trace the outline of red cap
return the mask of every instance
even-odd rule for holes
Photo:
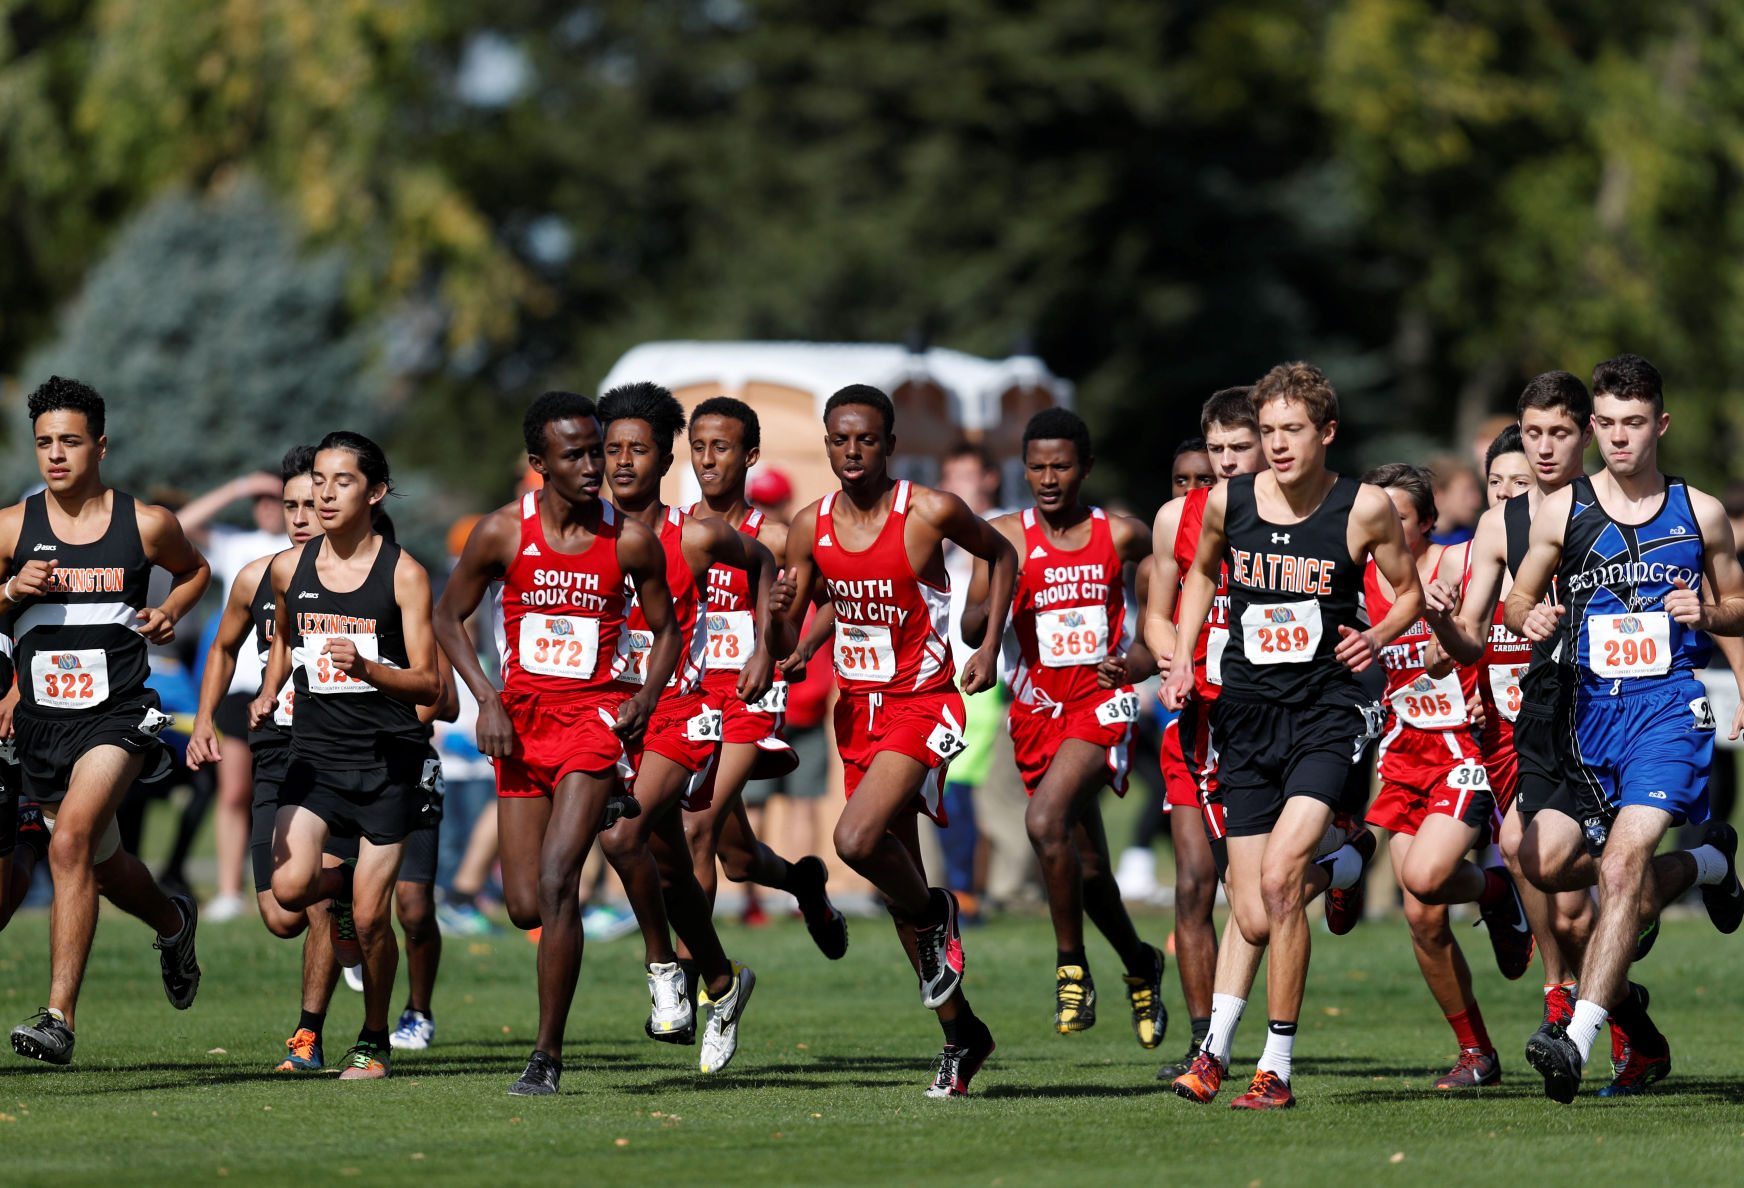
[[[793,494],[792,484],[780,470],[772,468],[759,468],[747,482],[747,497],[752,503],[764,506],[776,506],[790,499]]]

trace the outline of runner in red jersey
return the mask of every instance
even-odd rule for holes
[[[711,901],[696,878],[684,828],[682,801],[703,786],[721,738],[722,712],[709,705],[701,685],[709,639],[705,613],[709,570],[719,564],[745,571],[754,596],[751,615],[755,639],[734,687],[746,704],[760,701],[771,688],[774,659],[788,655],[794,636],[783,620],[771,626],[775,566],[767,549],[720,518],[694,518],[661,503],[658,485],[674,460],[673,443],[686,424],[683,408],[665,387],[636,382],[604,394],[598,408],[605,431],[605,454],[614,502],[625,515],[658,532],[666,560],[666,578],[683,644],[680,663],[666,683],[639,750],[631,756],[636,768],[634,794],[642,813],[624,818],[601,834],[602,849],[623,883],[642,930],[653,1007],[645,1028],[651,1039],[680,1044],[693,1043],[698,1026],[687,973],[677,962],[668,920],[694,958],[704,1020],[699,1066],[704,1073],[721,1071],[736,1053],[738,1022],[756,983],[752,970],[726,958],[714,928]],[[620,679],[632,685],[655,680],[642,666],[641,607],[633,604],[628,611],[628,663]]]
[[[995,1044],[961,992],[963,961],[956,902],[947,890],[928,888],[920,861],[916,808],[936,816],[945,763],[962,749],[963,708],[945,629],[949,601],[942,546],[948,539],[993,565],[984,612],[986,637],[963,669],[963,687],[971,694],[992,686],[1015,574],[1015,557],[1010,546],[956,496],[891,478],[887,463],[895,442],[893,405],[884,393],[862,384],[837,391],[825,405],[825,446],[842,489],[797,514],[787,541],[788,580],[799,596],[834,608],[833,661],[841,691],[833,722],[850,798],[834,832],[839,856],[876,886],[889,902],[900,937],[920,977],[922,1003],[938,1011],[946,1042],[929,1097],[961,1096]],[[803,620],[804,605],[797,598],[785,613],[796,629]]]
[[[478,747],[498,762],[499,826],[505,907],[518,927],[541,928],[538,961],[540,1020],[535,1050],[511,1094],[544,1095],[558,1090],[565,1027],[580,966],[582,946],[578,894],[581,869],[604,819],[625,746],[639,740],[655,707],[658,691],[678,663],[682,641],[673,617],[663,552],[652,532],[600,501],[604,443],[592,400],[572,392],[547,392],[533,403],[522,424],[530,465],[545,480],[541,491],[488,514],[474,527],[433,615],[438,640],[478,702]],[[465,625],[492,581],[503,581],[503,693],[498,694],[479,662],[476,646]],[[634,689],[617,682],[627,659],[622,639],[627,586],[636,591],[653,641],[644,663],[653,683]]]
[[[742,795],[748,779],[776,779],[794,770],[798,759],[783,737],[788,685],[779,675],[762,700],[748,704],[739,690],[747,662],[755,649],[754,596],[746,571],[721,563],[708,570],[707,651],[703,688],[707,704],[722,715],[721,737],[707,782],[685,804],[685,831],[696,876],[712,902],[716,889],[716,856],[729,879],[782,889],[795,896],[813,939],[829,959],[840,959],[848,943],[846,921],[826,895],[827,867],[814,855],[789,863],[756,837]],[[690,417],[691,461],[704,499],[690,511],[699,518],[718,518],[766,547],[778,566],[785,555],[788,526],[751,507],[746,496],[747,473],[757,461],[761,429],[755,411],[740,400],[717,396],[698,405]]]
[[[1081,504],[1078,493],[1094,462],[1088,428],[1080,417],[1066,409],[1048,409],[1031,417],[1022,439],[1024,474],[1037,506],[990,521],[1020,558],[1010,621],[1020,659],[1010,683],[1013,699],[1008,719],[1017,767],[1031,796],[1024,823],[1040,863],[1056,938],[1056,1032],[1084,1031],[1096,1022],[1096,994],[1083,939],[1086,912],[1121,957],[1135,1034],[1142,1048],[1155,1048],[1167,1029],[1167,1013],[1161,998],[1162,951],[1141,941],[1122,901],[1109,854],[1098,798],[1104,786],[1125,793],[1132,733],[1141,708],[1133,684],[1155,672],[1148,650],[1127,629],[1123,566],[1150,555],[1150,532],[1141,522]],[[967,603],[976,608],[986,602],[988,566],[977,564]]]
[[[1502,1071],[1472,991],[1470,972],[1450,927],[1447,904],[1477,902],[1502,973],[1515,980],[1531,965],[1533,936],[1512,881],[1499,861],[1482,869],[1465,855],[1492,834],[1494,803],[1472,726],[1478,702],[1478,673],[1458,666],[1438,646],[1426,621],[1420,618],[1381,651],[1391,720],[1382,740],[1379,763],[1381,789],[1369,811],[1367,822],[1392,832],[1389,854],[1404,894],[1405,910],[1419,967],[1462,1050],[1455,1067],[1435,1082],[1437,1089],[1468,1088],[1499,1083]],[[1424,581],[1433,580],[1442,550],[1427,540],[1436,518],[1432,474],[1421,467],[1392,463],[1370,472],[1363,481],[1384,488],[1398,510],[1406,541]],[[1392,590],[1371,563],[1364,582],[1369,615],[1380,618],[1392,605]]]

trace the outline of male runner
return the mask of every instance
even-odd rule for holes
[[[48,835],[38,806],[20,796],[20,773],[9,741],[0,744],[0,931],[4,928],[28,894],[38,865],[47,861]],[[0,687],[10,689],[14,676],[11,632],[9,627],[0,627]]]
[[[602,433],[590,398],[556,390],[536,398],[523,418],[523,435],[531,469],[544,480],[541,488],[487,515],[474,526],[434,613],[435,628],[443,650],[478,702],[478,748],[496,761],[504,904],[517,927],[540,930],[538,965],[539,1023],[536,1046],[511,1095],[548,1095],[558,1092],[566,1022],[580,970],[583,942],[578,894],[582,868],[606,814],[608,796],[625,764],[624,744],[639,740],[654,709],[659,691],[680,660],[681,641],[665,581],[666,559],[655,535],[599,498],[605,469]],[[500,695],[484,672],[465,624],[493,581],[502,581],[501,641],[504,690]],[[650,637],[643,686],[628,690],[616,680],[629,661],[624,623],[630,589],[635,590]]]
[[[1150,555],[1151,535],[1141,522],[1081,504],[1078,493],[1094,462],[1087,424],[1069,409],[1047,409],[1032,416],[1022,437],[1024,474],[1035,501],[1034,509],[998,516],[990,522],[1017,554],[1018,574],[1010,618],[1018,652],[1008,723],[1017,767],[1031,798],[1024,822],[1041,868],[1057,942],[1055,1031],[1064,1034],[1086,1030],[1096,1022],[1096,994],[1084,942],[1083,918],[1087,913],[1121,958],[1135,1035],[1144,1049],[1156,1048],[1167,1028],[1167,1012],[1161,997],[1163,952],[1141,941],[1122,901],[1111,863],[1098,799],[1105,786],[1124,796],[1130,765],[1131,738],[1140,707],[1132,682],[1145,679],[1155,667],[1141,642],[1129,650],[1123,568]],[[988,565],[977,564],[970,589],[963,636],[975,644],[988,590]]]
[[[22,771],[22,792],[39,805],[52,836],[47,853],[56,891],[51,921],[51,984],[48,1005],[11,1033],[17,1053],[58,1065],[71,1061],[74,1044],[74,1011],[94,936],[98,892],[156,929],[165,993],[178,1011],[191,1006],[201,978],[195,954],[196,909],[189,896],[166,896],[140,861],[122,849],[114,814],[130,785],[166,775],[171,757],[158,736],[169,720],[148,688],[147,642],[169,643],[179,620],[199,601],[210,572],[171,514],[103,484],[99,468],[107,448],[104,399],[86,384],[56,376],[39,386],[28,399],[38,465],[47,489],[0,513],[0,561],[9,577],[0,588],[0,613],[12,614],[18,682],[6,702],[17,705],[9,724]],[[168,569],[174,582],[160,607],[145,606],[152,566]]]
[[[1277,366],[1255,385],[1252,398],[1270,470],[1226,482],[1207,497],[1199,547],[1182,593],[1181,630],[1163,697],[1171,709],[1183,706],[1194,688],[1193,652],[1213,605],[1220,563],[1229,565],[1229,637],[1214,720],[1228,836],[1229,883],[1239,928],[1251,942],[1269,945],[1267,1045],[1251,1088],[1232,1104],[1238,1108],[1268,1109],[1294,1106],[1288,1078],[1309,957],[1305,880],[1370,731],[1375,712],[1355,677],[1419,614],[1423,595],[1392,504],[1382,491],[1327,471],[1324,456],[1336,433],[1338,410],[1334,389],[1319,370],[1303,362]],[[1358,611],[1364,569],[1371,556],[1397,594],[1391,611],[1366,629]],[[1215,1002],[1211,1032],[1219,1029]]]
[[[1480,868],[1465,858],[1500,816],[1471,722],[1479,700],[1477,668],[1459,666],[1434,645],[1431,628],[1421,617],[1381,652],[1391,719],[1380,743],[1378,769],[1381,787],[1366,822],[1391,832],[1390,855],[1402,892],[1415,958],[1432,994],[1456,1036],[1461,1051],[1454,1068],[1433,1083],[1438,1090],[1499,1084],[1501,1067],[1473,993],[1470,970],[1452,932],[1447,905],[1477,902],[1502,974],[1515,980],[1529,968],[1534,943],[1523,909],[1501,864]],[[1363,481],[1385,490],[1398,512],[1404,538],[1422,581],[1432,581],[1447,546],[1433,544],[1428,537],[1437,519],[1433,476],[1426,468],[1392,462],[1368,472]],[[1365,578],[1365,603],[1370,616],[1384,614],[1393,599],[1393,590],[1371,562]]]
[[[778,675],[762,700],[747,704],[737,686],[756,645],[754,598],[747,572],[721,563],[708,571],[707,652],[702,687],[708,706],[721,714],[721,734],[706,782],[685,804],[684,827],[696,878],[712,902],[715,894],[717,855],[728,879],[782,889],[794,895],[813,939],[828,959],[838,959],[847,951],[847,922],[826,895],[827,868],[815,854],[789,863],[755,836],[742,795],[749,779],[777,779],[795,769],[798,760],[783,734],[788,686]],[[755,410],[740,400],[717,396],[698,405],[689,418],[691,461],[703,498],[689,512],[694,519],[720,519],[765,547],[778,567],[786,554],[787,525],[750,506],[746,493],[747,475],[759,458],[760,426]]]
[[[668,1043],[692,1043],[697,1025],[689,987],[672,945],[668,919],[696,963],[704,1017],[699,1066],[704,1073],[723,1070],[736,1053],[738,1023],[756,983],[752,970],[726,958],[713,924],[712,904],[695,875],[680,807],[701,788],[722,737],[722,713],[709,705],[700,684],[709,644],[706,610],[709,571],[720,564],[745,572],[752,599],[753,640],[733,692],[746,705],[760,702],[771,687],[774,660],[788,655],[794,638],[784,624],[772,627],[770,598],[776,568],[767,549],[717,516],[700,520],[660,501],[659,482],[674,461],[674,441],[685,425],[683,408],[667,389],[651,383],[636,383],[607,391],[598,404],[608,476],[617,510],[656,532],[666,559],[665,578],[682,643],[680,664],[666,681],[640,746],[630,752],[636,771],[633,794],[641,813],[621,820],[601,834],[601,848],[621,879],[643,934],[653,1009],[645,1028],[650,1037]],[[619,679],[630,684],[646,683],[643,660],[648,628],[634,602],[627,615],[628,663]]]
[[[1669,825],[1708,818],[1707,786],[1716,722],[1694,669],[1706,662],[1709,634],[1744,635],[1744,584],[1729,523],[1718,501],[1658,471],[1657,444],[1669,425],[1658,370],[1639,356],[1622,355],[1599,364],[1593,376],[1593,426],[1606,468],[1545,499],[1505,607],[1507,628],[1541,643],[1559,634],[1558,619],[1567,618],[1561,661],[1575,682],[1573,742],[1579,763],[1581,824],[1590,849],[1603,851],[1598,863],[1599,915],[1581,970],[1580,996],[1569,1023],[1545,1023],[1527,1044],[1527,1058],[1544,1077],[1547,1097],[1571,1102],[1600,1026],[1615,1006],[1635,993],[1625,977],[1652,897],[1662,904],[1698,883],[1715,926],[1729,934],[1744,920],[1744,893],[1735,874],[1736,833],[1723,822],[1710,823],[1701,848],[1655,863],[1654,854]],[[1538,606],[1554,577],[1564,602],[1557,606]],[[1732,733],[1744,725],[1742,707]]]
[[[422,567],[373,523],[379,505],[392,489],[388,460],[377,443],[359,434],[338,430],[321,439],[311,473],[323,535],[275,556],[268,569],[275,607],[273,641],[261,692],[249,709],[255,730],[273,715],[287,678],[294,696],[289,759],[280,788],[273,840],[272,896],[289,912],[304,912],[324,900],[334,900],[336,917],[349,905],[363,966],[365,1018],[356,1042],[344,1057],[340,1080],[378,1079],[389,1076],[388,1012],[399,955],[391,918],[391,903],[409,832],[415,828],[427,746],[417,707],[434,705],[441,699],[443,680],[431,624],[429,579]],[[358,839],[358,858],[339,867],[325,865],[324,852],[331,837]],[[341,960],[341,933],[335,928],[335,948]]]
[[[849,799],[833,835],[839,856],[883,893],[920,982],[922,1004],[937,1011],[946,1039],[928,1097],[965,1097],[971,1080],[995,1047],[991,1034],[972,1010],[961,988],[964,961],[955,899],[948,891],[928,887],[920,861],[916,810],[940,820],[939,798],[949,760],[962,750],[964,712],[946,628],[949,600],[942,545],[948,539],[992,565],[982,642],[962,670],[963,690],[971,694],[993,686],[997,678],[998,652],[1011,599],[1017,559],[1010,545],[955,496],[890,477],[887,466],[895,445],[895,411],[887,395],[869,385],[851,385],[832,394],[824,409],[825,449],[842,489],[802,509],[789,528],[787,580],[799,595],[785,613],[796,631],[802,625],[806,600],[834,610],[832,656],[840,691],[833,721]]]

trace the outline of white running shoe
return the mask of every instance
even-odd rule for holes
[[[433,1040],[434,1030],[433,1021],[427,1014],[406,1007],[390,1037],[391,1048],[405,1050],[427,1050]]]
[[[723,1071],[735,1056],[737,1044],[737,1026],[754,988],[756,980],[753,970],[734,960],[731,964],[733,979],[732,987],[717,1001],[711,1001],[705,988],[698,988],[706,1021],[699,1062],[700,1071],[706,1073]]]
[[[694,1042],[695,1030],[695,1010],[686,989],[684,973],[677,962],[649,964],[647,976],[652,1008],[644,1029],[651,1038],[664,1042],[686,1044]]]
[[[233,894],[224,894],[213,897],[201,910],[202,923],[226,923],[240,918],[244,913],[247,906],[241,896]]]
[[[1151,849],[1139,847],[1130,847],[1121,852],[1115,875],[1122,899],[1131,902],[1146,902],[1156,893],[1158,886],[1155,875],[1155,856]]]
[[[352,991],[362,993],[364,989],[363,975],[361,965],[342,967],[345,982]]]

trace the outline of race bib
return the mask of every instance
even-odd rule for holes
[[[1040,662],[1044,667],[1058,668],[1098,664],[1108,656],[1108,623],[1107,608],[1101,605],[1038,612],[1035,617]]]
[[[331,656],[324,654],[324,648],[331,639],[350,639],[361,658],[379,663],[378,637],[372,633],[347,634],[333,635],[305,635],[299,654],[307,677],[308,691],[314,695],[376,693],[375,687],[366,681],[348,675],[334,666]]]
[[[284,729],[290,729],[293,724],[295,690],[292,678],[287,678],[277,696],[271,720],[276,725]]]
[[[1118,724],[1129,724],[1137,721],[1140,707],[1139,695],[1135,691],[1127,690],[1117,694],[1096,707],[1096,718],[1099,724],[1106,727]]]
[[[1694,719],[1694,730],[1710,732],[1717,730],[1717,719],[1707,696],[1701,696],[1688,703]]]
[[[838,621],[835,626],[835,668],[841,678],[862,682],[887,682],[895,678],[896,660],[890,629],[886,626],[845,624]]]
[[[966,741],[961,733],[944,724],[935,725],[927,740],[926,746],[942,760],[947,762],[966,749]]]
[[[1490,790],[1490,785],[1487,769],[1480,763],[1474,760],[1468,760],[1457,765],[1448,772],[1445,782],[1449,788],[1457,791]]]
[[[39,651],[32,656],[31,673],[34,699],[38,705],[69,709],[94,707],[109,699],[109,685],[106,652],[100,648],[63,651]]]
[[[1250,664],[1263,665],[1307,663],[1313,660],[1321,642],[1323,627],[1318,603],[1313,600],[1295,602],[1249,605],[1243,610],[1242,618],[1244,655]]]
[[[766,714],[786,714],[789,684],[785,681],[776,681],[762,698],[747,707],[752,712]]]
[[[743,669],[755,647],[755,634],[752,613],[745,611],[710,611],[706,616],[707,638],[706,651],[707,667],[712,670],[738,671]]]
[[[705,709],[686,721],[686,738],[692,741],[722,742],[722,732],[723,714],[719,710]]]
[[[626,683],[640,685],[646,683],[648,664],[653,644],[653,636],[651,632],[625,629],[620,637],[620,647],[626,662],[618,679]]]
[[[1220,686],[1222,682],[1222,674],[1223,658],[1229,642],[1229,629],[1225,626],[1208,626],[1206,628],[1207,634],[1206,667],[1206,679],[1211,684]]]
[[[520,666],[527,673],[581,680],[592,678],[597,664],[599,640],[599,619],[590,617],[524,613],[520,620],[517,659]]]
[[[1670,617],[1665,611],[1591,616],[1585,620],[1588,639],[1588,666],[1595,674],[1606,679],[1661,676],[1669,672],[1672,657],[1670,643]]]
[[[1457,671],[1437,679],[1422,673],[1408,685],[1394,691],[1389,698],[1395,714],[1409,727],[1427,730],[1456,728],[1467,724],[1467,708]]]
[[[1525,664],[1505,665],[1493,664],[1488,667],[1488,679],[1494,703],[1501,717],[1512,724],[1517,718],[1522,700],[1520,680],[1527,668]]]

